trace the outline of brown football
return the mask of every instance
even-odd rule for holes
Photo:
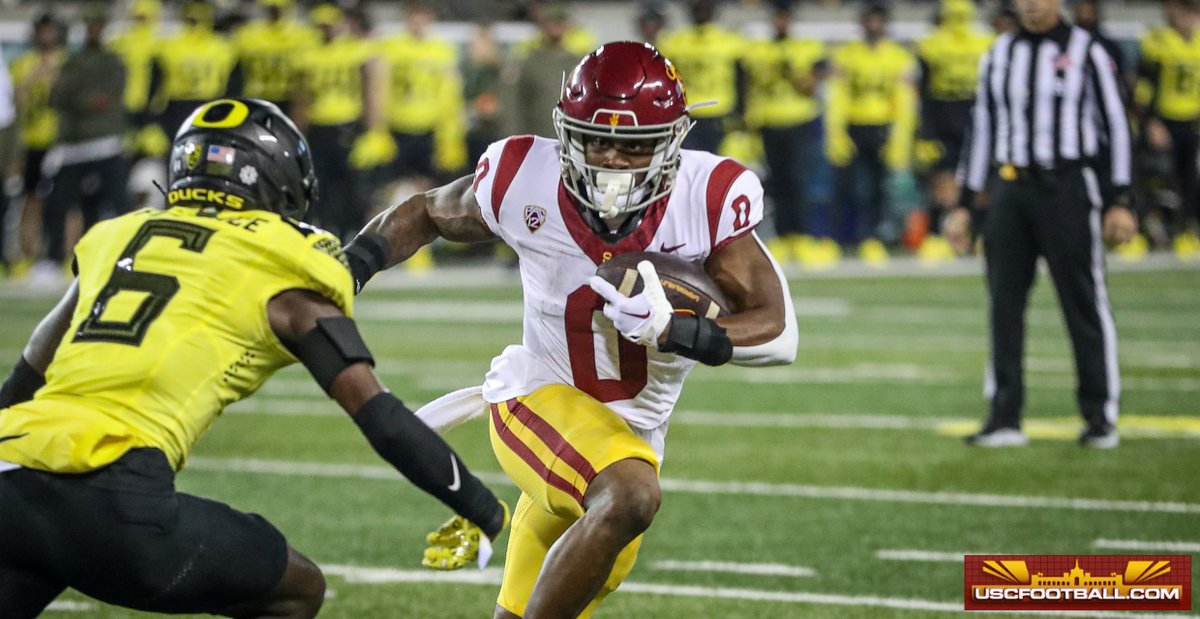
[[[729,305],[724,294],[699,263],[690,262],[671,254],[647,252],[618,255],[601,264],[597,270],[597,275],[606,280],[627,296],[639,294],[644,286],[636,265],[644,259],[653,264],[661,282],[667,298],[676,312],[693,314],[714,319],[729,314]]]

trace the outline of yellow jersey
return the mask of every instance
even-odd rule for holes
[[[62,65],[66,58],[66,51],[60,50],[51,53],[47,62],[56,69],[52,72],[43,70],[41,56],[35,51],[31,51],[17,58],[9,68],[16,96],[17,123],[19,132],[19,141],[26,149],[44,150],[53,145],[57,138],[57,127],[58,117],[50,102],[53,76]]]
[[[746,111],[746,122],[751,127],[785,127],[807,122],[817,117],[820,112],[820,104],[814,96],[805,95],[796,88],[795,80],[812,75],[815,68],[825,57],[825,47],[820,41],[793,39],[769,40],[756,41],[746,46],[742,61],[748,76]]]
[[[109,48],[122,58],[126,71],[126,82],[124,100],[126,110],[134,113],[144,111],[148,103],[150,93],[152,70],[160,41],[155,27],[144,26],[131,29],[115,37],[109,44]]]
[[[1138,92],[1139,103],[1152,107],[1152,112],[1163,119],[1175,121],[1194,121],[1200,119],[1200,32],[1193,34],[1190,40],[1185,40],[1175,29],[1164,27],[1149,32],[1140,42],[1142,61],[1148,75],[1139,85]]]
[[[686,28],[664,37],[659,48],[675,66],[686,91],[687,102],[691,105],[714,100],[716,104],[696,108],[690,115],[696,118],[713,118],[725,116],[736,108],[736,68],[746,41],[739,35],[709,23],[701,26]]]
[[[385,41],[382,46],[382,55],[388,66],[389,78],[387,116],[391,129],[404,133],[424,133],[432,131],[447,118],[460,119],[463,108],[461,77],[458,70],[457,49],[449,42],[436,39],[416,39],[408,35],[402,35]]]
[[[831,86],[838,91],[838,107],[844,106],[844,110],[838,110],[849,125],[879,125],[892,124],[911,114],[912,92],[915,63],[912,54],[894,41],[883,40],[873,47],[864,41],[851,42],[838,50],[833,57],[834,76]]]
[[[325,126],[350,123],[358,120],[363,112],[363,75],[366,64],[375,53],[374,44],[368,40],[346,37],[338,37],[326,43],[312,47],[299,57],[300,83],[308,101],[308,118],[312,124]]]
[[[234,50],[231,44],[223,38],[205,28],[187,28],[177,36],[164,40],[157,58],[163,73],[162,93],[167,101],[205,101],[224,96],[235,59]]]
[[[917,44],[917,55],[921,63],[922,79],[928,98],[940,101],[969,101],[974,100],[980,59],[989,48],[993,39],[990,35],[968,28],[939,27]]]
[[[239,29],[233,39],[243,80],[242,96],[259,98],[279,103],[289,101],[295,90],[299,68],[296,61],[298,55],[320,43],[320,37],[316,30],[294,20],[280,20],[275,22],[253,21]]]
[[[97,224],[75,246],[79,296],[69,329],[58,347],[46,375],[47,383],[31,400],[0,412],[0,436],[20,436],[0,443],[0,460],[35,469],[63,473],[79,473],[102,468],[133,448],[150,447],[162,450],[177,471],[183,467],[191,448],[227,405],[252,395],[275,371],[297,361],[272,332],[265,309],[269,300],[287,289],[309,289],[333,301],[348,315],[352,314],[353,284],[338,239],[328,233],[266,211],[173,206],[167,210],[145,209]]]

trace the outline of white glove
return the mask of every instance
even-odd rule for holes
[[[658,339],[668,326],[674,310],[666,298],[661,283],[652,263],[643,260],[636,266],[643,282],[643,292],[632,297],[627,297],[618,291],[612,284],[598,276],[593,276],[589,282],[590,287],[598,294],[607,301],[603,308],[604,315],[609,318],[620,333],[629,340],[644,346],[657,347]]]

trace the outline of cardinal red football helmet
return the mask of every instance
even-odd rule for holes
[[[568,191],[585,206],[608,218],[640,210],[670,192],[678,169],[681,144],[691,125],[684,88],[673,64],[651,44],[638,42],[618,42],[606,44],[584,57],[566,80],[559,103],[554,110],[554,121],[560,146],[563,180]],[[584,153],[585,140],[590,136],[612,139],[653,140],[655,144],[650,164],[643,168],[614,170],[587,164]]]

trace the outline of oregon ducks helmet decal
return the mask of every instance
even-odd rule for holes
[[[181,126],[173,143],[169,167],[167,199],[170,205],[198,204],[237,209],[259,209],[272,211],[294,219],[302,218],[316,198],[317,184],[311,153],[303,136],[291,120],[272,103],[254,99],[218,99],[199,106]]]

